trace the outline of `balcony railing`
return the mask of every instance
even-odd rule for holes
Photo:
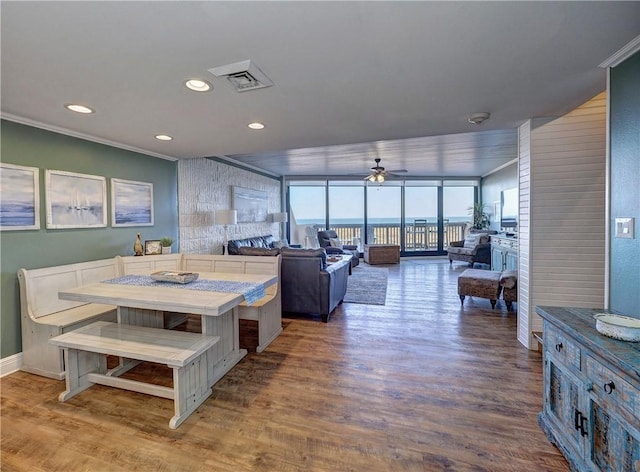
[[[424,224],[407,224],[404,228],[404,239],[405,245],[404,250],[408,252],[438,250],[438,229],[436,223],[426,223]],[[367,243],[372,244],[392,244],[401,245],[401,224],[369,224],[367,228]],[[330,229],[335,230],[339,237],[344,243],[357,244],[361,252],[363,243],[362,234],[363,226],[353,225],[331,224]],[[444,223],[443,248],[446,248],[450,241],[464,240],[467,223],[461,222],[459,223]]]

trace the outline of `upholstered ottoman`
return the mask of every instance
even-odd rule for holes
[[[461,304],[464,303],[465,296],[471,296],[489,299],[492,307],[495,308],[496,302],[499,299],[502,287],[500,283],[501,272],[487,270],[473,269],[467,269],[458,276],[458,293],[460,297]]]
[[[502,288],[502,296],[504,300],[508,310],[511,311],[513,306],[513,302],[517,302],[517,271],[502,271],[500,279],[500,284]]]

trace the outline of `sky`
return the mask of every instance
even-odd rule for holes
[[[338,187],[330,187],[330,211],[331,217],[336,219],[349,218],[363,218],[364,212],[364,195],[361,191],[363,187]],[[290,187],[291,204],[296,219],[308,219],[324,217],[325,210],[324,187],[295,187]],[[367,187],[369,212],[367,217],[374,218],[399,218],[401,189],[399,186],[383,186]],[[412,219],[424,217],[433,218],[437,217],[437,187],[405,187],[406,201],[405,216]],[[445,187],[444,206],[445,217],[463,217],[468,215],[468,209],[473,202],[473,187]]]

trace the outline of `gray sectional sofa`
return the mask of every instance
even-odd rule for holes
[[[282,311],[294,313],[319,314],[323,322],[328,322],[330,315],[342,301],[346,293],[347,281],[351,267],[351,256],[344,256],[341,260],[328,264],[326,249],[273,248],[273,236],[261,236],[247,239],[228,241],[229,255],[275,256],[281,254],[280,284],[282,301]]]

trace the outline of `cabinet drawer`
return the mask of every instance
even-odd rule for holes
[[[543,336],[545,347],[551,354],[553,356],[563,364],[572,368],[579,372],[581,368],[581,349],[570,339],[565,336],[553,326],[545,322],[544,328],[545,330]]]
[[[635,418],[640,418],[640,392],[619,376],[590,356],[586,356],[586,374],[588,382],[592,384],[594,393],[599,397],[611,402],[628,410]]]

